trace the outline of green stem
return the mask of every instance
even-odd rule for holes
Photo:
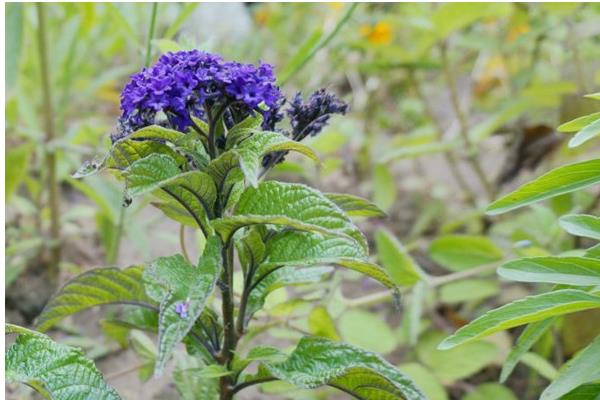
[[[332,31],[308,53],[306,57],[295,68],[289,72],[289,74],[281,79],[279,83],[282,87],[287,82],[294,76],[315,56],[318,51],[327,46],[332,39],[338,34],[341,29],[350,18],[354,12],[359,3],[352,3],[346,12],[338,22]]]
[[[459,122],[460,127],[459,131],[467,151],[467,161],[471,166],[486,193],[489,201],[492,201],[495,197],[495,190],[487,178],[480,164],[478,159],[476,146],[472,142],[469,136],[469,127],[467,118],[460,105],[458,91],[456,85],[456,80],[453,74],[447,52],[447,46],[445,42],[440,47],[442,58],[442,63],[444,75],[450,92],[451,105]]]
[[[154,35],[158,3],[154,2],[152,5],[152,11],[150,23],[147,40],[146,48],[145,67],[149,67],[151,60],[151,43]]]
[[[51,90],[50,85],[50,74],[48,68],[46,33],[45,6],[38,2],[36,6],[39,25],[38,30],[38,46],[41,78],[42,84],[43,108],[43,114],[46,134],[45,137],[45,163],[47,171],[47,183],[48,199],[50,211],[50,227],[51,255],[50,265],[57,274],[58,272],[61,256],[60,230],[60,201],[59,184],[57,178],[55,149],[52,144],[55,138],[54,115]]]
[[[222,303],[223,325],[224,333],[223,344],[219,358],[220,364],[229,368],[237,345],[238,338],[235,331],[234,307],[233,298],[233,245],[230,240],[225,246],[223,250],[223,270],[221,278],[222,282]],[[227,400],[232,399],[234,383],[231,376],[224,376],[220,378],[220,400]]]
[[[118,257],[119,252],[120,248],[120,244],[123,232],[126,208],[127,207],[121,206],[118,218],[114,239],[107,256],[107,261],[109,265],[114,265]]]

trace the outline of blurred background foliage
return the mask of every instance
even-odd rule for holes
[[[276,290],[270,297],[272,306],[260,316],[255,335],[270,327],[266,343],[285,343],[305,332],[346,341],[383,354],[419,383],[431,399],[535,399],[564,362],[600,332],[599,312],[573,314],[548,333],[522,360],[515,373],[502,385],[498,383],[499,370],[518,332],[506,332],[444,352],[435,349],[445,336],[487,310],[527,294],[542,291],[545,285],[507,283],[493,273],[500,262],[515,256],[561,254],[581,246],[581,240],[561,232],[556,219],[567,212],[593,211],[599,199],[592,191],[565,195],[510,216],[486,218],[482,211],[490,201],[550,167],[581,159],[598,150],[593,143],[572,150],[562,145],[568,136],[555,130],[559,124],[595,110],[593,102],[582,97],[600,86],[600,5],[568,3],[392,4],[308,4],[86,3],[44,4],[44,26],[33,4],[6,5],[6,165],[6,320],[19,324],[30,323],[62,281],[92,266],[131,264],[179,251],[178,227],[161,219],[158,210],[143,210],[143,200],[124,208],[122,187],[107,175],[79,181],[70,177],[79,164],[105,152],[119,113],[119,94],[128,76],[164,52],[195,48],[223,54],[225,58],[248,62],[262,60],[274,64],[285,94],[309,93],[325,85],[351,104],[348,116],[334,119],[329,127],[311,142],[324,161],[318,168],[291,157],[274,171],[285,179],[308,182],[328,192],[347,192],[369,198],[390,215],[385,219],[359,221],[373,246],[373,257],[385,266],[404,291],[398,309],[387,291],[350,273],[337,272],[333,282],[304,288]],[[128,398],[167,398],[170,388],[161,381],[131,384],[131,374],[139,371],[141,381],[149,379],[154,353],[152,342],[142,332],[127,333],[109,322],[75,318],[62,324],[57,334],[60,340],[83,347],[107,374],[107,380]],[[287,398],[331,398],[329,392],[304,393],[275,382],[260,389]],[[193,361],[180,358],[174,374],[184,398],[193,398],[193,386],[181,368]],[[185,239],[192,253],[201,239],[189,235]]]

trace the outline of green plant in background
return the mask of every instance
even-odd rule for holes
[[[503,330],[527,324],[505,362],[500,379],[504,382],[535,343],[565,315],[586,310],[600,309],[600,260],[598,256],[598,245],[580,250],[575,254],[522,258],[505,263],[497,271],[500,276],[506,279],[523,282],[551,284],[552,288],[547,292],[523,298],[486,313],[460,329],[439,345],[439,349],[448,349]],[[493,202],[487,209],[488,214],[495,215],[519,208],[546,199],[580,190],[600,182],[600,159],[593,159],[557,168],[528,183],[511,193]],[[541,395],[541,400],[553,400],[563,398],[595,398],[600,395],[600,334],[572,358],[557,375]],[[570,214],[561,217],[558,224],[571,235],[600,240],[600,219],[596,216],[584,214]],[[600,134],[599,113],[594,113],[563,124],[558,129],[565,132],[577,132],[568,145],[575,147]],[[593,209],[597,203],[595,199],[589,208]],[[599,95],[595,94],[588,97],[599,99]]]
[[[330,385],[358,398],[389,397],[411,399],[425,398],[411,380],[376,354],[345,344],[313,336],[301,339],[290,356],[272,346],[238,347],[254,315],[263,307],[267,295],[278,288],[319,282],[331,273],[331,269],[322,265],[338,265],[371,277],[390,288],[397,286],[383,269],[369,261],[367,241],[345,212],[364,215],[381,214],[373,205],[360,198],[337,194],[325,194],[303,185],[260,179],[292,150],[316,160],[315,152],[299,142],[320,132],[332,114],[346,112],[347,105],[322,89],[312,94],[306,103],[298,93],[287,108],[290,130],[274,132],[283,115],[283,99],[269,64],[254,65],[223,61],[218,55],[196,51],[164,54],[155,65],[133,76],[123,90],[118,131],[112,136],[113,146],[101,162],[85,163],[75,176],[84,177],[107,169],[125,180],[127,197],[153,193],[158,201],[154,204],[170,218],[201,231],[206,243],[197,263],[185,252],[121,270],[113,268],[94,269],[72,279],[54,296],[38,319],[37,328],[42,332],[67,315],[101,304],[131,304],[144,314],[143,323],[127,321],[133,327],[158,331],[158,350],[154,367],[155,375],[161,375],[176,345],[182,341],[203,366],[186,372],[203,380],[205,398],[230,399],[243,388],[279,379],[307,389]],[[42,381],[44,390],[52,392],[56,382],[42,359],[38,370],[14,376],[27,383]],[[62,380],[60,384],[75,398],[82,398],[87,382]],[[19,367],[16,354],[30,351],[28,338],[18,342],[24,349],[7,353],[7,361]],[[241,291],[235,292],[236,260],[236,253],[241,271]],[[213,310],[214,291],[220,292],[221,313]],[[259,365],[257,373],[244,372],[255,361]],[[106,387],[105,398],[117,396]]]

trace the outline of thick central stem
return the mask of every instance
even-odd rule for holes
[[[221,277],[222,284],[221,288],[222,294],[222,310],[224,329],[224,338],[219,360],[221,364],[229,368],[237,345],[237,335],[235,329],[233,291],[233,243],[229,240],[223,249],[223,269]],[[233,396],[233,390],[235,383],[231,376],[225,376],[220,378],[220,400],[230,400]]]

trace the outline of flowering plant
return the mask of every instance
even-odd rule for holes
[[[270,293],[281,287],[309,284],[328,278],[334,265],[358,271],[395,290],[395,285],[384,269],[368,260],[368,242],[349,216],[381,216],[382,212],[366,200],[354,196],[320,192],[305,185],[262,180],[266,173],[292,150],[317,161],[315,152],[300,142],[309,135],[318,135],[333,114],[345,114],[347,105],[323,89],[312,94],[306,103],[298,93],[287,107],[269,64],[252,65],[225,61],[219,56],[197,51],[164,54],[155,65],[132,76],[121,96],[122,115],[110,150],[101,163],[85,164],[76,174],[79,178],[108,169],[124,180],[127,198],[151,193],[157,199],[152,204],[178,223],[201,231],[206,241],[200,258],[194,261],[185,253],[159,258],[147,264],[124,268],[98,268],[78,276],[65,285],[48,304],[36,324],[44,332],[63,317],[94,306],[110,304],[128,304],[120,324],[158,333],[158,352],[154,368],[155,375],[162,374],[177,344],[183,341],[189,354],[197,357],[202,367],[194,371],[203,389],[193,397],[229,399],[246,387],[280,379],[305,389],[328,385],[361,399],[424,399],[422,393],[410,380],[376,354],[320,337],[303,337],[290,355],[270,346],[247,347],[249,341],[241,341]],[[119,398],[102,381],[94,380],[95,398]],[[89,389],[82,385],[71,387],[73,398],[91,398],[76,391]],[[289,130],[278,126],[286,114],[289,118]],[[243,280],[235,286],[234,278]]]

